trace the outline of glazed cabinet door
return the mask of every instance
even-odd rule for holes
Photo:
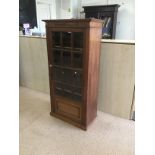
[[[48,53],[50,66],[53,66],[50,68],[50,72],[51,88],[52,86],[51,92],[54,98],[53,102],[54,111],[56,112],[61,111],[65,116],[65,114],[64,109],[68,110],[68,112],[70,112],[69,108],[67,108],[70,104],[70,108],[74,111],[73,109],[79,107],[79,109],[75,110],[76,116],[78,116],[77,120],[82,117],[81,116],[81,111],[83,96],[83,72],[83,55],[84,49],[83,51],[84,43],[84,31],[81,29],[72,29],[68,31],[68,29],[52,28],[48,31],[49,42],[48,42],[50,49],[49,47]],[[67,112],[66,111],[66,116],[69,117]],[[62,109],[60,110],[60,108],[64,108],[62,111]],[[78,113],[78,110],[80,114],[76,114]],[[59,102],[62,101],[61,103]],[[72,116],[74,115],[73,113]]]

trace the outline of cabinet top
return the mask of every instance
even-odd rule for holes
[[[87,6],[83,6],[83,8],[90,8],[103,7],[101,8],[105,7],[108,8],[112,7],[116,7],[117,8],[121,6],[118,4],[112,4],[110,5],[97,5]]]
[[[76,22],[74,23],[79,22],[96,22],[103,23],[103,20],[93,18],[90,18],[86,19],[61,19],[47,20],[41,20],[47,23],[52,22]]]
[[[45,22],[46,22],[46,27],[58,27],[56,28],[61,27],[59,28],[67,27],[74,28],[74,27],[78,28],[82,28],[97,27],[102,27],[102,26],[104,22],[103,20],[92,18],[88,18],[90,19],[64,19],[48,20],[41,20]]]
[[[119,10],[117,9],[121,6],[117,4],[112,4],[114,5],[99,5],[87,6],[83,6],[84,10],[84,12],[114,12]]]

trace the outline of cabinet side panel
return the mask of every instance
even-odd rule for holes
[[[51,105],[51,112],[54,112],[54,108],[55,110],[54,106],[56,106],[54,104],[53,87],[52,76],[51,78],[52,74],[52,68],[50,66],[52,63],[52,51],[51,53],[52,49],[52,48],[51,44],[52,42],[51,36],[52,34],[50,28],[47,27],[47,23],[46,25],[46,30],[47,38],[46,36],[47,46],[48,57],[48,61],[49,75],[49,79],[50,91]]]
[[[87,113],[87,125],[96,117],[97,113],[97,99],[98,87],[99,69],[100,51],[101,42],[100,44],[101,35],[101,29],[97,28],[91,28],[89,32],[89,46],[88,63],[88,72],[87,79],[88,77],[87,86],[87,103],[86,107]]]

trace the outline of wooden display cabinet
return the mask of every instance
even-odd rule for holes
[[[88,126],[93,120],[97,114],[97,103],[98,81],[99,68],[100,50],[100,45],[102,30],[103,21],[96,19],[66,19],[64,20],[42,20],[46,22],[47,47],[48,51],[49,75],[50,88],[51,104],[51,115],[61,119],[79,127],[86,130]]]
[[[93,6],[95,5],[91,6],[83,6],[85,15],[85,18],[93,18],[100,19],[104,20],[105,26],[103,27],[102,36],[103,39],[115,39],[116,29],[117,17],[117,13],[120,6],[121,5],[115,4],[111,5],[105,5]]]

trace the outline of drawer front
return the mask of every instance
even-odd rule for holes
[[[63,100],[57,99],[56,100],[56,110],[55,108],[56,113],[68,118],[72,120],[78,121],[78,123],[81,119],[81,106],[76,104],[71,103]]]

